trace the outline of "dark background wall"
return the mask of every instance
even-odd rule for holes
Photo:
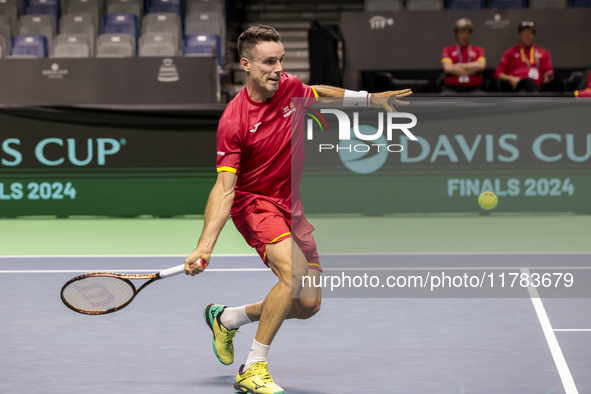
[[[420,11],[365,13],[343,13],[341,25],[346,45],[346,66],[344,82],[345,88],[358,89],[359,72],[363,70],[424,70],[441,69],[441,48],[455,43],[453,28],[456,21],[464,16],[473,22],[474,28],[472,43],[483,47],[486,51],[487,69],[496,68],[505,50],[517,43],[517,25],[524,20],[530,20],[535,22],[537,29],[536,44],[551,51],[554,68],[578,68],[585,69],[591,65],[591,9],[583,9],[545,10],[513,9],[508,10]],[[375,16],[382,16],[393,21],[392,25],[386,22],[383,28],[371,28],[370,19]]]

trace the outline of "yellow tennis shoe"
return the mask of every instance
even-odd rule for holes
[[[238,373],[234,387],[239,393],[260,394],[285,394],[284,390],[274,382],[267,369],[268,361],[262,362],[259,361],[252,365],[245,371],[243,371],[244,365],[242,365]]]
[[[214,353],[220,362],[225,365],[229,365],[233,363],[234,359],[234,354],[233,339],[237,331],[236,329],[232,330],[228,330],[221,324],[220,317],[226,306],[222,305],[208,304],[204,310],[204,320],[212,331],[213,335],[212,345]]]

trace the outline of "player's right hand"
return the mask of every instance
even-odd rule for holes
[[[209,265],[209,261],[211,256],[210,254],[205,254],[196,249],[196,250],[189,255],[185,260],[185,267],[184,267],[186,275],[190,275],[193,276],[200,273],[204,271],[207,266]]]

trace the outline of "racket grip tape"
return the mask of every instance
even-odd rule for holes
[[[181,274],[185,272],[184,268],[184,264],[180,264],[182,265],[175,266],[161,271],[159,273],[160,278],[162,279],[174,276]],[[198,263],[203,266],[204,261],[201,258]]]

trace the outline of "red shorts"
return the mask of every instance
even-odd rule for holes
[[[301,250],[308,261],[309,269],[317,270],[322,272],[317,251],[317,247],[312,234],[314,228],[307,220],[304,216],[296,218],[281,210],[274,204],[266,200],[258,199],[249,204],[241,213],[231,216],[236,227],[251,247],[255,248],[265,264],[267,264],[267,258],[266,245],[279,242],[292,237]]]

